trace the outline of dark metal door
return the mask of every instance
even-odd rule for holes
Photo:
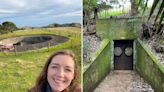
[[[115,40],[114,43],[114,69],[117,70],[133,70],[133,41],[131,40]]]

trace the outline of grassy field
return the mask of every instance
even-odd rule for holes
[[[123,9],[125,10],[119,9],[117,10],[105,10],[98,13],[99,18],[108,18],[110,16],[118,16],[119,15],[128,13],[128,10]]]
[[[99,18],[109,18],[111,16],[118,16],[124,14],[128,14],[129,13],[130,15],[130,10],[128,9],[123,9],[109,10],[111,9],[107,10],[101,11],[98,13]],[[139,10],[139,13],[135,16],[148,16],[150,12],[150,8],[147,8],[143,14],[143,10]]]
[[[66,42],[49,48],[45,48],[37,50],[22,52],[13,53],[5,52],[0,52],[0,92],[25,92],[35,84],[36,79],[40,72],[46,60],[49,56],[52,53],[56,50],[63,49],[70,49],[74,51],[77,56],[78,64],[80,68],[81,66],[81,35],[80,28],[70,27],[60,27],[58,28],[52,28],[32,29],[20,30],[16,31],[13,33],[6,34],[4,35],[0,35],[0,39],[1,39],[18,36],[22,35],[41,34],[55,34],[64,36],[69,37],[69,40]],[[79,78],[78,82],[82,81]],[[81,70],[79,68],[79,75]]]

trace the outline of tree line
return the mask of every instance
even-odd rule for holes
[[[58,27],[81,27],[81,24],[79,23],[67,23],[63,24],[53,23],[54,24],[50,24],[47,26],[43,26],[43,28],[47,28]]]
[[[7,33],[12,32],[18,29],[16,25],[12,22],[8,21],[6,21],[1,24],[0,25],[0,34],[4,34]]]
[[[118,4],[119,6],[119,0],[83,0],[83,26],[86,27],[87,31],[89,31],[88,28],[90,24],[90,22],[92,19],[96,21],[97,17],[98,19],[98,14],[96,14],[102,10],[105,10],[110,8],[114,8],[110,5],[113,4]],[[151,19],[153,19],[154,20],[153,27],[155,27],[155,34],[160,33],[161,31],[161,27],[164,27],[162,26],[164,15],[164,0],[154,0],[148,16],[148,20],[147,22]],[[130,0],[131,5],[131,9],[130,14],[132,16],[138,16],[138,14],[142,12],[142,16],[147,8],[148,10],[148,1],[150,0]],[[153,14],[155,15],[155,19],[151,18],[153,15]],[[110,2],[110,4],[107,4],[107,2]],[[98,4],[98,1],[102,1],[100,2]],[[93,19],[92,17],[93,15]],[[155,12],[156,11],[158,12]]]

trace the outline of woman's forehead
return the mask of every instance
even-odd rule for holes
[[[56,56],[52,58],[51,63],[52,64],[56,64],[64,66],[67,66],[74,67],[75,63],[72,57],[68,55],[56,55]]]

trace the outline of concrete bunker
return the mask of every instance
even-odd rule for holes
[[[40,49],[41,48],[53,46],[58,44],[63,43],[69,39],[69,38],[63,36],[55,35],[51,35],[45,34],[47,35],[40,34],[38,35],[32,35],[22,36],[10,38],[4,39],[0,41],[0,47],[1,51],[7,51],[11,52],[18,51],[18,52],[30,50]]]
[[[114,50],[115,42],[118,41],[119,43],[120,39],[122,41],[130,40],[131,41],[130,44],[132,44],[132,48],[129,54],[129,56],[132,52],[132,69],[136,71],[141,76],[152,86],[155,91],[156,92],[164,92],[164,81],[163,77],[164,75],[164,71],[163,64],[162,66],[153,54],[151,54],[151,53],[138,38],[141,31],[141,28],[142,20],[137,18],[124,18],[120,19],[98,19],[96,23],[96,29],[98,36],[100,36],[102,38],[104,42],[100,48],[96,51],[95,55],[92,60],[93,60],[91,63],[83,73],[83,83],[85,84],[83,90],[85,92],[92,92],[98,85],[106,76],[111,70],[115,69],[114,62]]]
[[[33,36],[25,37],[20,41],[12,45],[23,46],[33,44],[35,44],[45,42],[50,40],[53,38],[50,36],[45,35],[47,36],[43,35],[40,35],[42,36]]]

